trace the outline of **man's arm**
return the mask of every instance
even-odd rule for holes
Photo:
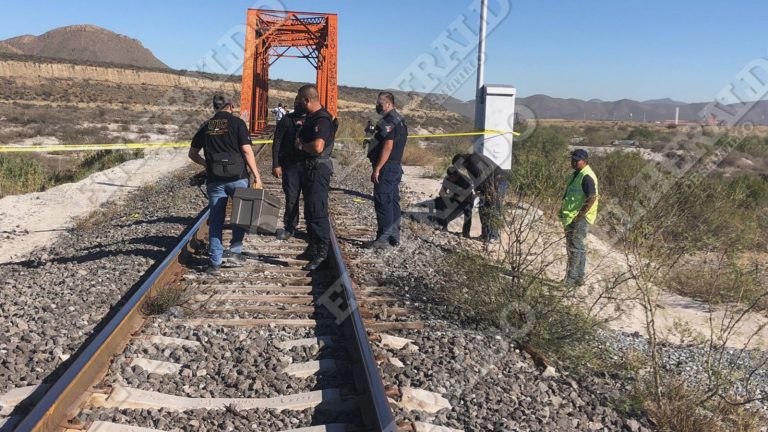
[[[282,177],[282,171],[279,160],[280,147],[285,144],[283,141],[287,128],[286,121],[287,117],[284,117],[277,123],[272,146],[272,171],[274,176],[278,178]]]
[[[206,124],[203,124],[196,133],[192,139],[191,146],[188,152],[188,157],[194,162],[205,167],[206,165],[205,159],[200,155],[200,150],[203,148],[205,136],[205,132]]]
[[[301,149],[306,152],[312,154],[321,154],[325,148],[327,140],[330,140],[332,132],[332,122],[326,118],[322,118],[317,121],[316,126],[317,128],[314,135],[314,139],[312,141],[305,143],[301,143]]]
[[[244,157],[247,167],[253,176],[256,184],[261,184],[261,178],[255,162],[255,158],[253,153],[251,139],[246,125],[244,121],[240,120],[239,127],[238,139],[242,156]]]
[[[378,184],[378,180],[381,170],[388,160],[391,153],[393,149],[394,141],[393,139],[387,139],[382,145],[382,150],[378,161],[373,171],[371,178],[373,182]]]
[[[302,143],[302,150],[308,153],[315,154],[321,154],[325,147],[325,140],[321,138],[318,138],[308,143]]]
[[[595,203],[597,199],[597,195],[595,186],[594,181],[590,176],[585,176],[582,180],[582,190],[587,197],[584,204],[575,218],[577,220],[585,217]]]
[[[250,171],[254,177],[256,184],[261,184],[261,177],[255,162],[255,158],[253,152],[251,144],[247,144],[240,147],[242,154]]]
[[[575,219],[579,219],[584,218],[589,211],[597,200],[597,196],[596,194],[588,197],[587,198],[584,204],[575,218]]]
[[[206,166],[206,164],[205,160],[200,154],[200,148],[190,147],[188,154],[188,157],[194,162],[200,165],[205,166]]]

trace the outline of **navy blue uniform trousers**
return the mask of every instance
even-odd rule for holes
[[[382,168],[379,177],[379,183],[374,185],[374,205],[377,218],[377,239],[388,240],[391,244],[396,244],[400,242],[400,223],[401,219],[400,198],[399,189],[403,173],[401,164],[396,162],[387,162]]]
[[[332,170],[330,158],[323,160],[313,160],[303,163],[302,172],[302,191],[304,199],[304,213],[310,240],[318,245],[330,244],[330,226],[328,210],[328,204],[330,181]]]
[[[299,220],[299,206],[302,184],[302,169],[299,163],[290,163],[282,166],[282,186],[285,196],[285,209],[283,221],[285,230],[293,232],[297,227]]]

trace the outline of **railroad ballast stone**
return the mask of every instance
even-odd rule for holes
[[[13,388],[37,384],[57,378],[52,373],[73,355],[115,304],[147,271],[156,261],[162,259],[177,242],[177,238],[207,203],[199,189],[188,185],[188,178],[193,172],[185,171],[159,180],[156,184],[136,191],[123,203],[109,203],[72,229],[62,233],[49,248],[33,252],[27,260],[0,266],[0,380],[0,394]]]
[[[557,370],[554,375],[538,369],[527,354],[517,349],[513,340],[490,329],[469,328],[458,323],[467,322],[460,313],[437,301],[428,293],[441,285],[452,283],[435,270],[435,263],[442,262],[448,254],[463,247],[466,241],[454,234],[440,232],[428,226],[402,218],[402,247],[382,252],[362,249],[358,243],[345,242],[344,247],[348,254],[367,258],[382,257],[384,265],[351,265],[352,276],[360,285],[387,286],[404,306],[409,306],[414,312],[410,319],[429,323],[424,331],[403,330],[387,332],[392,335],[413,339],[418,350],[399,350],[383,348],[380,344],[374,344],[375,353],[384,357],[395,357],[403,363],[403,368],[385,362],[380,366],[384,383],[418,388],[438,393],[449,400],[453,407],[433,414],[420,411],[395,410],[396,419],[425,422],[466,431],[494,430],[539,431],[630,431],[632,426],[643,432],[649,431],[647,420],[624,418],[610,407],[608,393],[626,391],[626,384],[610,380],[595,380],[581,384],[566,371]],[[368,170],[351,170],[335,178],[337,187],[358,194],[371,194]],[[358,215],[360,225],[368,225],[375,230],[375,216],[371,201],[346,199],[342,197],[334,204],[345,207],[345,213]],[[410,192],[401,192],[404,202],[408,200]],[[621,339],[621,334],[606,332],[613,338]]]

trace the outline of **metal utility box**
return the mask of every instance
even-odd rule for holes
[[[488,157],[503,169],[507,170],[511,169],[513,137],[512,131],[514,127],[516,88],[511,86],[497,85],[486,85],[482,87],[481,98],[477,101],[479,105],[476,111],[476,128],[488,131],[498,131],[479,137],[475,144],[475,151]]]
[[[232,225],[240,227],[250,234],[263,233],[274,234],[277,229],[278,220],[280,208],[280,201],[276,198],[270,195],[261,189],[243,188],[236,188],[233,197],[231,220]]]

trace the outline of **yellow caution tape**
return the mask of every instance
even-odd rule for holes
[[[81,151],[120,150],[147,149],[174,148],[180,148],[189,147],[189,142],[169,142],[167,143],[132,143],[110,144],[89,144],[67,145],[26,146],[4,145],[0,145],[0,153],[46,152]],[[466,136],[491,135],[499,135],[512,134],[517,137],[519,133],[511,131],[507,131],[485,130],[487,131],[458,133],[426,134],[408,135],[409,138],[461,137]],[[337,141],[362,141],[366,137],[343,137],[335,139]],[[253,140],[252,144],[272,144],[272,139],[263,139],[261,140]]]

